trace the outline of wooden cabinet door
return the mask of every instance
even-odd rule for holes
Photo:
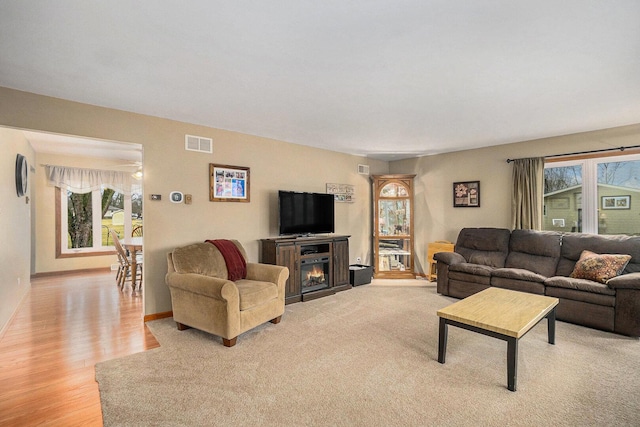
[[[299,251],[295,244],[278,244],[276,251],[276,264],[282,266],[289,268],[289,277],[286,283],[286,288],[285,299],[296,299],[298,302],[301,294],[299,273],[297,267],[298,263],[296,258]]]
[[[333,270],[334,286],[339,286],[349,284],[349,244],[347,239],[342,240],[335,240],[333,244]]]

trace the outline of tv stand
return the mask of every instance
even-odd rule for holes
[[[286,283],[285,303],[287,304],[314,299],[335,293],[352,287],[349,281],[349,255],[348,236],[343,235],[325,236],[287,236],[265,239],[261,239],[261,262],[288,267],[289,271],[289,277]],[[306,277],[302,277],[313,264],[326,271],[321,280],[308,282]]]

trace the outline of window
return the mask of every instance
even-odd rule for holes
[[[549,163],[545,165],[544,180],[544,206],[543,229],[567,232],[581,232],[597,234],[617,234],[640,235],[640,154],[594,158]]]
[[[120,237],[130,236],[134,226],[142,224],[142,201],[140,189],[133,189],[131,197],[102,185],[99,190],[95,190],[85,193],[78,193],[56,187],[57,247],[56,253],[57,257],[64,257],[94,255],[111,252],[114,245],[109,230],[114,229]]]

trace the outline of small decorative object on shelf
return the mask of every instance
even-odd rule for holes
[[[414,175],[393,174],[395,175],[372,175],[375,208],[374,213],[374,278],[414,278],[413,255],[413,183]]]

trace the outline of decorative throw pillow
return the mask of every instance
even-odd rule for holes
[[[569,277],[575,278],[586,279],[604,283],[608,280],[621,274],[624,270],[631,258],[631,255],[613,254],[598,254],[584,249],[579,259],[576,263],[573,271]]]

